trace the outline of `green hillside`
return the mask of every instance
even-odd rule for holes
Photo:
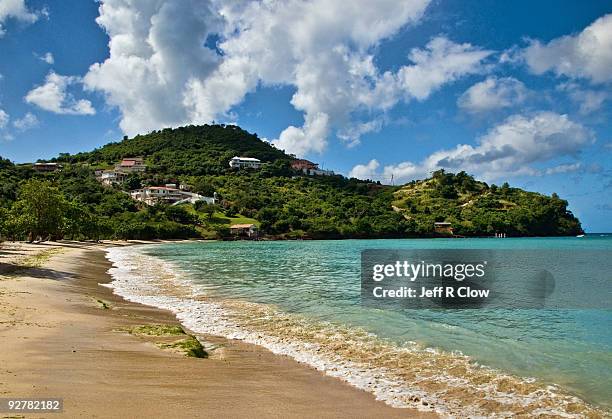
[[[408,220],[415,223],[418,230],[425,234],[433,232],[434,222],[450,222],[455,234],[469,236],[505,233],[509,236],[551,236],[580,234],[582,230],[579,221],[567,209],[567,201],[561,199],[555,194],[551,197],[510,187],[506,182],[500,187],[480,182],[463,172],[457,174],[447,173],[442,170],[433,173],[431,178],[412,182],[402,187],[394,193],[393,207]]]
[[[257,158],[265,162],[281,160],[289,161],[290,157],[257,137],[257,135],[251,134],[234,125],[204,125],[202,126],[187,126],[174,129],[169,128],[143,135],[139,135],[119,142],[110,143],[91,152],[79,153],[75,155],[63,154],[53,161],[68,163],[88,163],[95,165],[112,167],[122,157],[146,156],[147,172],[172,177],[184,175],[198,176],[223,173],[227,172],[229,159],[237,155]]]
[[[566,210],[567,202],[555,196],[549,197],[512,188],[488,186],[463,173],[456,175],[437,172],[433,178],[398,187],[387,186],[340,176],[309,176],[290,168],[292,157],[236,126],[204,125],[161,130],[108,144],[95,150],[74,155],[60,154],[54,161],[64,166],[60,172],[36,173],[27,165],[15,165],[5,159],[0,161],[0,227],[4,236],[22,238],[31,234],[33,218],[23,214],[36,205],[26,199],[35,200],[36,190],[44,191],[60,209],[62,215],[53,231],[54,236],[73,238],[113,238],[228,237],[231,224],[255,223],[268,238],[357,238],[426,237],[435,235],[433,222],[450,221],[457,235],[476,236],[504,232],[510,235],[572,235],[581,231],[579,222]],[[133,200],[126,192],[140,187],[162,185],[166,183],[188,184],[193,191],[210,197],[215,191],[220,199],[219,205],[148,206]],[[94,170],[112,168],[121,158],[143,156],[147,167],[145,172],[131,174],[123,184],[110,187],[102,186],[94,176]],[[259,170],[231,169],[227,162],[236,155],[259,158],[264,164]]]

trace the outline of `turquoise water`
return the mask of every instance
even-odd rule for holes
[[[476,362],[521,377],[535,377],[541,382],[554,384],[592,404],[608,409],[612,408],[612,312],[604,309],[572,310],[415,310],[395,311],[371,308],[360,304],[360,252],[365,249],[543,249],[610,250],[612,255],[612,236],[597,236],[578,238],[478,239],[306,241],[286,242],[212,242],[165,244],[142,248],[144,253],[173,263],[205,294],[219,300],[242,300],[274,307],[283,313],[296,314],[315,323],[327,323],[361,329],[400,346],[413,341],[421,347],[437,348],[446,352],[460,352]],[[610,292],[612,278],[601,278],[601,292]]]

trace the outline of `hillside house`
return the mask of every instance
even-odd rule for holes
[[[146,166],[142,157],[135,157],[133,158],[125,158],[120,161],[115,167],[115,171],[127,173],[145,172]]]
[[[154,205],[157,203],[165,203],[173,205],[176,205],[184,203],[194,203],[200,201],[204,201],[209,204],[215,204],[215,199],[211,197],[207,197],[194,193],[182,190],[178,188],[173,184],[168,184],[165,186],[154,186],[146,187],[136,190],[131,191],[130,195],[133,199],[144,203],[148,205]]]
[[[435,233],[440,234],[451,235],[455,234],[453,232],[452,224],[449,222],[435,222],[434,225],[434,229]]]
[[[54,163],[39,162],[33,164],[32,167],[36,172],[53,172],[57,171],[61,169],[61,165]]]
[[[326,176],[334,175],[334,172],[330,170],[326,170],[320,169],[318,164],[305,159],[294,159],[291,163],[292,169],[301,171],[307,175],[328,175]]]
[[[292,169],[306,172],[308,170],[317,170],[318,168],[318,164],[305,159],[294,159],[291,163],[291,167]]]
[[[235,224],[230,226],[230,231],[232,235],[245,237],[252,238],[256,238],[258,235],[258,227],[254,224]]]
[[[259,169],[263,163],[259,159],[247,157],[242,157],[236,156],[229,160],[229,166],[232,168],[242,168]]]
[[[111,186],[115,184],[119,184],[123,183],[126,179],[128,175],[127,173],[121,171],[111,170],[105,170],[107,171],[102,171],[98,179],[101,183],[107,186]]]

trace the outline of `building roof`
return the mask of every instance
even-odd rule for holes
[[[306,159],[295,159],[291,162],[293,163],[297,163],[312,164],[318,164],[313,162],[312,162]]]
[[[294,159],[290,164],[294,167],[305,167],[303,166],[315,168],[313,167],[318,167],[318,163],[315,163],[305,159]]]
[[[256,227],[255,224],[235,224],[230,226],[230,229],[247,228]]]
[[[124,159],[118,164],[121,166],[128,166],[143,165],[143,163],[144,163],[142,159]]]
[[[38,162],[33,164],[36,166],[56,166],[60,165],[58,163],[50,162]]]
[[[451,223],[449,222],[434,222],[434,225],[439,226],[451,226]]]
[[[246,161],[258,162],[262,161],[256,158],[246,157],[242,157],[236,156],[232,158],[232,160],[237,159],[238,159],[242,161]]]
[[[177,188],[175,188],[163,186],[153,186],[149,187],[146,187],[142,189],[144,190],[148,189],[151,190],[166,190],[177,191],[181,191]]]

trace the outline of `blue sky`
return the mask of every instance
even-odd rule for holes
[[[555,192],[567,200],[588,231],[612,231],[612,132],[609,121],[612,109],[612,6],[607,2],[544,1],[528,2],[425,0],[354,2],[331,1],[235,2],[229,6],[218,0],[122,0],[88,1],[0,0],[0,155],[20,163],[52,157],[61,152],[85,151],[123,137],[168,126],[215,121],[237,124],[282,148],[348,175],[398,183],[427,176],[433,169],[465,170],[489,182],[510,184],[549,194]]]

